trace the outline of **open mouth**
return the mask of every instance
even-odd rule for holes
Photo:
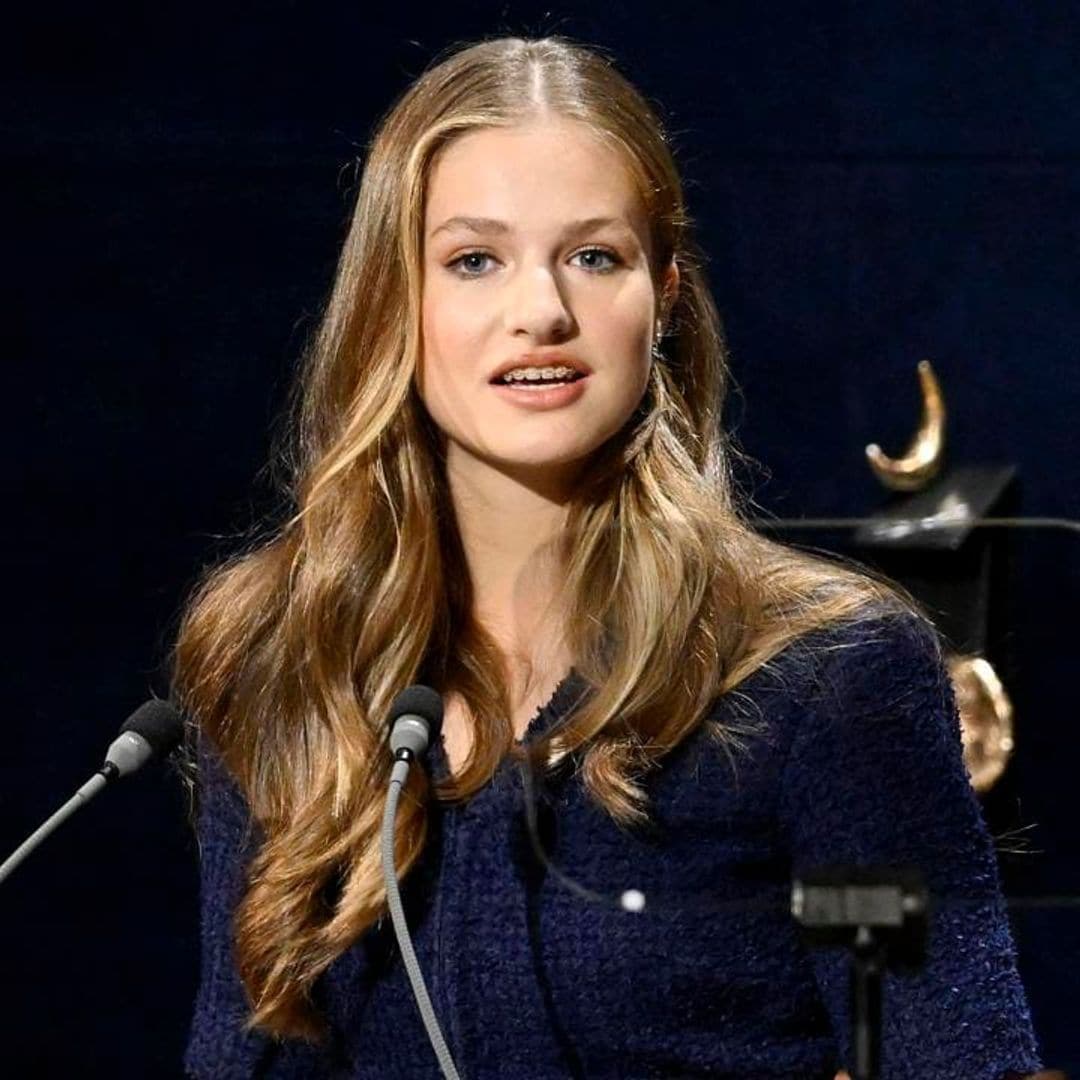
[[[495,379],[490,384],[504,400],[522,409],[532,411],[553,409],[571,405],[586,394],[589,375],[576,372],[571,375],[561,375],[557,377],[542,378]]]
[[[516,389],[527,390],[566,385],[580,380],[586,377],[583,373],[575,372],[570,375],[563,376],[510,378],[503,376],[494,380],[492,385],[506,386]]]

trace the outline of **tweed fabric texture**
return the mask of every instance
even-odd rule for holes
[[[646,777],[655,826],[643,834],[623,831],[589,800],[573,770],[537,784],[537,830],[557,876],[536,859],[525,828],[523,781],[517,764],[507,759],[489,784],[464,805],[432,805],[429,844],[401,888],[414,944],[440,1024],[461,1074],[469,1080],[696,1077],[778,1080],[829,1078],[849,1059],[848,962],[844,950],[808,950],[790,914],[791,880],[802,871],[833,863],[919,865],[933,896],[926,967],[919,974],[886,976],[883,1076],[889,1080],[997,1080],[1010,1070],[1033,1072],[1040,1064],[1001,891],[993,847],[964,769],[957,711],[935,633],[910,615],[888,614],[807,634],[714,704],[707,721],[753,726],[742,749],[728,755],[702,726]],[[415,1078],[439,1075],[387,918],[341,955],[317,983],[315,1000],[330,1020],[334,1036],[324,1048],[242,1032],[247,1006],[232,958],[231,920],[257,838],[236,788],[205,741],[200,749],[202,970],[184,1066],[198,1078]],[[525,740],[559,723],[589,690],[572,670],[531,722]],[[645,894],[644,912],[625,912],[617,901],[628,888]],[[445,749],[436,742],[429,763],[435,777],[446,775]],[[559,879],[562,874],[605,900],[585,899]]]

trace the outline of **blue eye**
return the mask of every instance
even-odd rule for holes
[[[589,257],[580,266],[591,273],[606,274],[617,268],[623,261],[615,252],[599,247],[589,247],[576,252],[571,258]],[[488,252],[474,250],[463,253],[447,264],[447,268],[460,277],[471,277],[478,278],[485,275],[487,261],[494,258]],[[608,261],[597,264],[597,258]]]
[[[468,264],[475,269],[475,260],[486,260],[492,258],[488,253],[480,251],[466,252],[451,261],[447,266],[455,272],[466,277],[470,276],[475,277],[481,276],[481,274],[463,270],[467,260],[472,261]]]
[[[609,261],[607,265],[598,265],[591,263],[584,264],[584,268],[598,273],[608,273],[617,267],[622,261],[613,251],[597,247],[583,249],[575,254],[574,258],[581,256],[601,256]]]

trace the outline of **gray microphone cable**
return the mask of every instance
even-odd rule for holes
[[[179,742],[183,731],[183,719],[178,710],[168,701],[152,699],[139,706],[122,725],[120,734],[109,747],[104,766],[55,812],[0,865],[0,884],[10,876],[26,857],[66,820],[113,780],[135,772],[150,760],[170,753]]]
[[[391,727],[390,746],[394,759],[382,824],[381,843],[382,864],[388,904],[396,936],[410,983],[426,1030],[444,1076],[449,1080],[461,1080],[434,1012],[413,947],[399,892],[394,855],[395,820],[400,794],[408,775],[410,765],[425,752],[433,738],[437,736],[442,722],[443,708],[441,697],[429,687],[413,684],[397,695],[391,707],[390,723]]]

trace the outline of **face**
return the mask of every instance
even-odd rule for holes
[[[438,155],[429,176],[424,221],[422,355],[415,383],[425,407],[446,438],[447,470],[495,468],[529,479],[571,478],[589,455],[628,421],[645,392],[660,309],[644,206],[619,155],[574,121],[546,121],[521,127],[480,129],[458,137]],[[514,390],[491,382],[504,368],[557,368],[564,364],[588,374],[561,391]],[[678,274],[672,264],[659,284],[673,296]]]

